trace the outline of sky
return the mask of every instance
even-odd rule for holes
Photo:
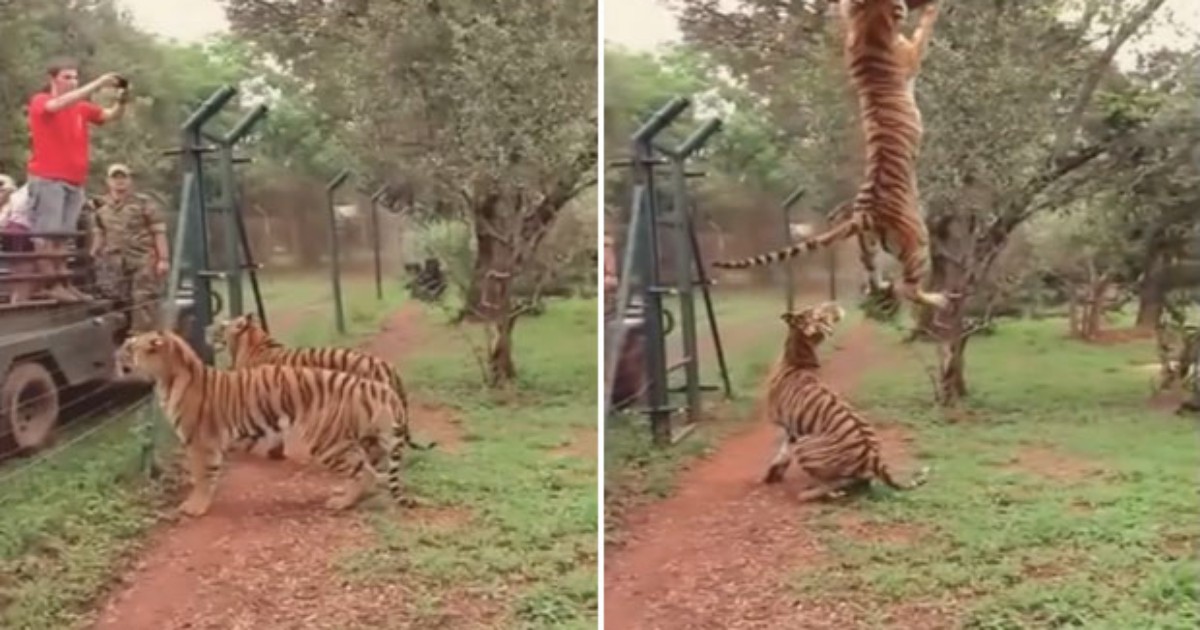
[[[165,37],[191,43],[227,29],[228,25],[222,9],[216,0],[120,0],[121,4],[131,12],[136,22],[145,29]],[[649,51],[662,44],[677,41],[679,34],[674,18],[659,0],[602,0],[606,40],[637,50]],[[1200,32],[1200,3],[1195,0],[1168,0],[1165,10],[1173,11],[1190,29],[1193,37]],[[1161,27],[1150,34],[1142,46],[1181,44],[1187,36]]]
[[[661,45],[679,40],[679,32],[672,15],[659,0],[604,0],[603,11],[605,40],[638,51],[651,51]],[[1161,11],[1172,11],[1190,31],[1191,40],[1200,34],[1200,2],[1196,0],[1168,0]],[[1138,48],[1153,48],[1165,45],[1169,46],[1180,45],[1188,41],[1189,35],[1174,32],[1169,28],[1157,28],[1146,36],[1145,41],[1139,43]],[[1128,45],[1129,51],[1123,51],[1127,61],[1137,49]],[[951,0],[961,2],[968,0]]]
[[[216,0],[119,0],[119,4],[129,11],[138,26],[145,30],[170,39],[175,39],[185,43],[195,42],[228,29],[228,24],[223,10]]]

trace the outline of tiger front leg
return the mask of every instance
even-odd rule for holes
[[[777,445],[775,454],[769,463],[767,471],[763,479],[763,483],[770,484],[781,482],[785,474],[791,463],[790,435],[785,428],[780,427],[780,436]]]
[[[188,468],[192,483],[192,489],[188,496],[179,507],[180,512],[193,517],[205,514],[209,509],[215,490],[216,483],[222,467],[223,455],[219,449],[192,444],[186,451]]]

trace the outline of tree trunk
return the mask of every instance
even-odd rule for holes
[[[487,297],[491,280],[488,273],[501,265],[500,257],[504,244],[500,239],[500,235],[508,232],[507,226],[501,225],[499,207],[500,195],[486,194],[472,205],[472,228],[476,246],[476,254],[473,263],[471,279],[465,296],[462,310],[459,314],[458,320],[485,321],[492,319],[495,315],[494,308],[490,306]]]
[[[459,319],[476,320],[489,318],[492,314],[484,297],[489,281],[488,272],[496,266],[496,240],[488,234],[475,228],[476,254],[473,264],[471,280],[467,290],[463,307]]]
[[[936,325],[938,332],[937,354],[938,358],[937,383],[937,403],[944,407],[954,407],[967,396],[966,353],[968,336],[966,328],[967,300],[952,300],[946,310],[937,314]],[[953,265],[943,265],[938,289],[954,293],[964,294],[972,282],[972,273]],[[985,275],[984,270],[977,275]],[[930,307],[923,311],[932,311]]]
[[[1072,337],[1082,337],[1082,330],[1080,312],[1080,305],[1079,292],[1077,287],[1072,286],[1068,288],[1069,294],[1068,317],[1068,334]]]
[[[492,341],[488,357],[488,371],[489,387],[502,387],[512,382],[516,377],[517,373],[512,354],[513,347],[512,336],[515,325],[516,318],[506,316],[492,323]]]
[[[964,399],[968,393],[965,377],[965,350],[969,337],[960,334],[939,346],[940,363],[939,367],[938,390],[939,403],[945,407],[954,407]]]
[[[1138,295],[1139,304],[1135,326],[1142,329],[1153,329],[1159,321],[1163,312],[1167,293],[1166,274],[1161,255],[1153,255],[1146,268],[1145,274],[1139,288]]]
[[[1107,279],[1102,277],[1092,283],[1089,288],[1086,307],[1086,317],[1083,322],[1084,327],[1083,334],[1085,340],[1094,340],[1100,332],[1103,317],[1106,312],[1107,298],[1111,284]]]

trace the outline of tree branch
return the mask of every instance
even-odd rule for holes
[[[1055,137],[1055,141],[1051,161],[1055,162],[1067,152],[1078,131],[1082,128],[1084,115],[1102,79],[1109,71],[1114,58],[1121,48],[1154,14],[1165,2],[1165,0],[1146,0],[1145,4],[1133,12],[1128,19],[1119,26],[1105,48],[1096,59],[1081,85],[1071,109],[1064,123]]]

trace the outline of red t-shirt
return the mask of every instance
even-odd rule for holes
[[[89,123],[96,124],[101,122],[103,109],[88,101],[80,101],[56,112],[47,112],[46,105],[52,95],[42,92],[33,96],[29,103],[28,120],[32,141],[32,151],[28,166],[28,173],[33,176],[66,182],[81,187],[86,180],[89,166]]]

